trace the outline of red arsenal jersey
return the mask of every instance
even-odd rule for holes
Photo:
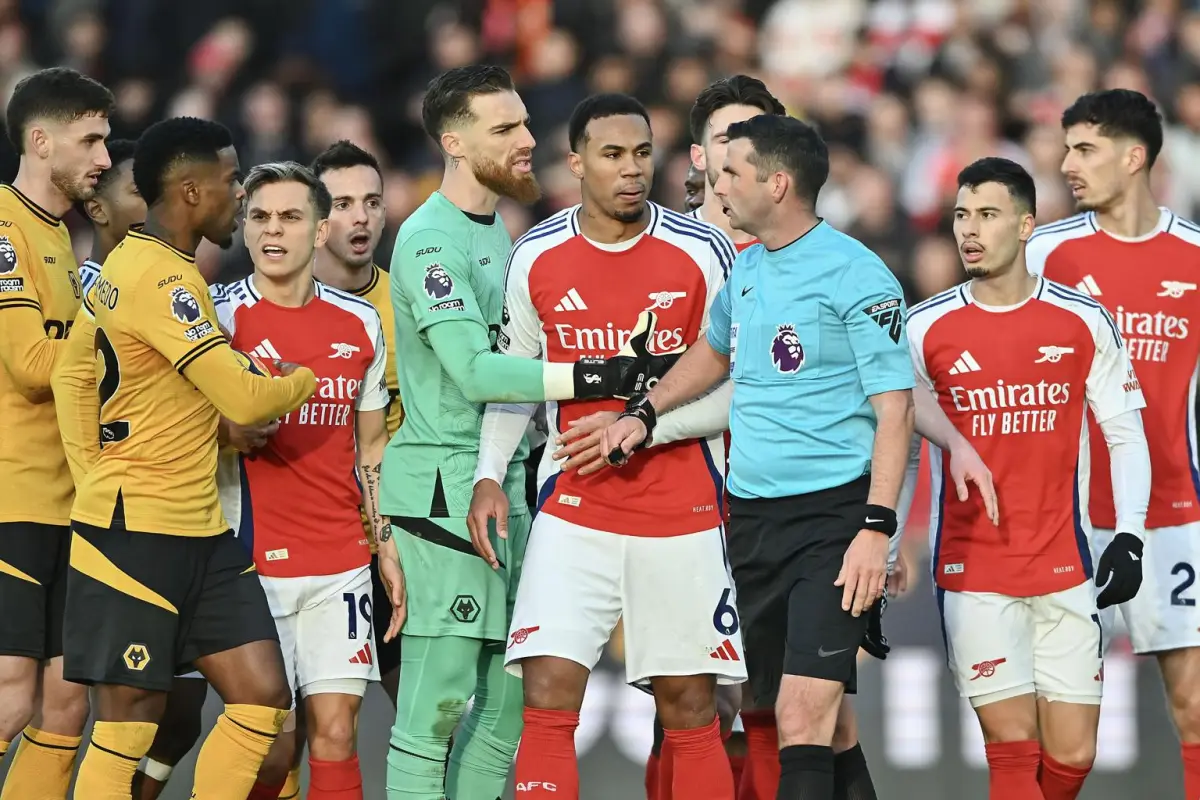
[[[1123,334],[1147,403],[1143,421],[1151,458],[1152,488],[1146,523],[1148,529],[1176,526],[1200,520],[1200,473],[1197,468],[1194,405],[1198,359],[1200,355],[1200,250],[1200,228],[1163,208],[1158,226],[1148,235],[1134,239],[1119,238],[1100,229],[1092,212],[1038,228],[1027,244],[1027,258],[1031,272],[1072,287],[1106,306]],[[1112,529],[1116,525],[1107,448],[1093,419],[1091,517],[1097,528]]]
[[[978,492],[962,503],[955,497],[947,463],[938,448],[931,447],[933,503],[930,530],[936,584],[945,590],[999,593],[1014,596],[1040,596],[1075,586],[1092,577],[1087,506],[1090,464],[1085,409],[1103,421],[1145,406],[1126,349],[1110,315],[1088,297],[1060,285],[1041,279],[1032,297],[1019,305],[1002,308],[982,306],[973,301],[968,282],[914,307],[908,316],[908,334],[917,377],[933,390],[943,411],[991,469],[1002,511],[998,528],[988,519]]]
[[[498,340],[502,352],[556,362],[573,362],[584,356],[611,357],[627,342],[641,311],[653,309],[659,321],[650,350],[664,353],[695,342],[708,325],[708,308],[723,284],[735,254],[731,240],[717,228],[651,203],[649,225],[638,238],[618,245],[595,244],[578,232],[578,206],[564,210],[532,229],[514,245],[507,268],[504,325]],[[539,472],[539,506],[542,511],[590,529],[637,536],[673,536],[720,527],[723,486],[724,443],[721,435],[657,446],[633,458],[627,466],[581,477],[576,471],[562,473],[552,457],[554,437],[573,420],[601,410],[621,411],[624,401],[609,399],[547,403],[547,420],[552,432]]]
[[[379,315],[369,302],[316,282],[313,300],[299,308],[280,307],[263,298],[255,289],[252,276],[214,291],[220,322],[233,337],[233,347],[268,360],[277,359],[310,367],[317,376],[318,390],[304,406],[280,419],[280,428],[262,451],[239,458],[234,487],[227,487],[223,494],[224,512],[239,536],[247,538],[258,572],[269,577],[295,577],[337,574],[369,564],[370,554],[359,511],[363,499],[356,475],[355,412],[386,409],[389,399],[385,375],[386,351]]]

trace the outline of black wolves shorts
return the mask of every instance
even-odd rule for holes
[[[138,532],[73,523],[64,630],[64,676],[77,683],[122,685],[167,692],[175,675],[190,669],[187,665],[199,658],[257,641],[278,639],[270,609],[249,555],[231,531],[212,537],[190,537]]]
[[[370,570],[372,585],[372,599],[374,638],[380,677],[400,667],[400,656],[401,638],[398,634],[391,642],[385,642],[384,638],[391,621],[391,602],[386,588],[379,573],[378,556],[373,554],[370,565]]]
[[[737,590],[750,686],[756,707],[772,708],[784,673],[841,682],[849,695],[857,691],[857,654],[866,629],[868,614],[856,618],[842,608],[843,588],[834,586],[847,548],[859,531],[860,517],[869,490],[869,475],[849,484],[805,495],[767,499],[744,499],[732,496],[727,548]]]
[[[44,660],[62,655],[63,621],[70,531],[69,527],[27,522],[0,522],[0,610],[0,656],[20,656]]]

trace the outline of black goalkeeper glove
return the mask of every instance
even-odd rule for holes
[[[1097,608],[1102,609],[1129,601],[1135,597],[1141,585],[1143,578],[1142,566],[1143,542],[1131,533],[1119,532],[1101,554],[1096,571],[1095,582],[1098,587],[1103,587],[1097,598]]]
[[[648,346],[654,339],[658,316],[651,311],[642,311],[629,339],[614,358],[584,358],[576,362],[574,369],[574,399],[618,398],[623,399],[645,392],[672,367],[684,348],[665,354],[651,354]]]
[[[861,646],[870,655],[881,660],[885,660],[890,651],[890,647],[882,629],[882,619],[887,603],[887,592],[886,589],[879,599],[868,612],[867,627],[865,631]]]

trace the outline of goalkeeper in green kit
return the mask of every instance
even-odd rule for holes
[[[504,672],[505,640],[530,523],[525,497],[525,444],[514,455],[503,486],[511,502],[506,539],[490,533],[497,569],[475,553],[467,526],[485,404],[631,395],[644,390],[646,381],[664,374],[676,356],[648,354],[656,318],[644,311],[627,346],[614,358],[554,364],[495,353],[503,313],[504,273],[512,242],[495,209],[500,196],[530,204],[541,194],[532,172],[533,138],[527,127],[527,113],[507,72],[494,66],[469,66],[448,71],[430,82],[423,104],[423,125],[447,162],[441,187],[404,222],[397,237],[390,270],[400,391],[405,403],[405,421],[388,446],[382,466],[380,510],[392,523],[380,537],[395,535],[407,586],[407,620],[402,635],[400,687],[388,758],[388,800],[496,800],[502,795],[522,729],[523,694],[520,680]],[[475,697],[473,709],[458,728],[469,698]],[[455,747],[446,759],[452,733]]]

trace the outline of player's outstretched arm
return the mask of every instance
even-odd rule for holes
[[[53,367],[65,346],[65,340],[50,339],[45,328],[38,291],[30,271],[34,263],[34,255],[26,246],[21,236],[11,227],[7,230],[12,248],[12,265],[0,280],[0,360],[19,387],[30,394],[50,390]]]
[[[99,401],[95,373],[95,323],[89,293],[77,314],[66,341],[66,345],[52,373],[51,383],[54,395],[57,418],[67,460],[75,485],[79,486],[100,455],[99,424]]]
[[[355,432],[358,457],[358,470],[363,491],[364,506],[373,529],[378,547],[380,569],[392,606],[391,620],[384,637],[385,642],[389,642],[399,634],[406,617],[405,581],[397,548],[393,539],[390,523],[379,513],[379,502],[381,466],[388,439],[387,424],[386,387],[382,386],[381,393],[384,405],[368,410],[359,410],[356,414]],[[382,613],[382,609],[377,609],[375,613]]]

